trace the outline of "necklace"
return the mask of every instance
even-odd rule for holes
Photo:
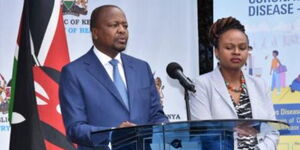
[[[227,89],[233,92],[238,93],[242,91],[245,86],[245,80],[241,72],[240,83],[241,83],[240,87],[234,87],[230,86],[229,82],[225,81],[225,82]]]

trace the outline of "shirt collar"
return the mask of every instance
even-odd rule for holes
[[[105,65],[110,64],[109,61],[113,59],[112,58],[102,52],[94,46],[93,50],[95,54],[102,64]],[[120,53],[118,53],[115,57],[114,59],[118,60],[118,61],[122,66],[122,62]]]

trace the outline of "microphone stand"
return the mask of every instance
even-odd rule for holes
[[[189,94],[187,88],[184,88],[184,97],[186,105],[187,120],[190,121],[191,121],[190,104],[189,106]]]

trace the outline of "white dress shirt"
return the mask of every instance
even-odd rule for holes
[[[113,82],[113,66],[108,62],[112,60],[112,58],[107,55],[103,53],[94,46],[93,49],[94,52],[97,57],[101,63],[104,67],[106,71]],[[122,61],[120,53],[118,53],[114,59],[118,60],[119,64],[118,62],[118,68],[122,79],[127,89],[127,87],[126,81],[125,74]]]

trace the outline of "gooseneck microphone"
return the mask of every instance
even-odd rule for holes
[[[189,102],[189,93],[188,91],[194,92],[194,93],[196,92],[195,87],[192,81],[187,77],[183,74],[183,70],[181,66],[177,63],[175,62],[169,63],[166,70],[169,76],[174,79],[178,79],[180,83],[184,88],[184,96],[186,107],[187,116],[187,120],[189,121],[191,120],[191,116]]]
[[[181,66],[177,63],[175,62],[171,62],[173,63],[169,63],[166,69],[167,73],[170,77],[174,79],[178,79],[180,83],[185,89],[195,93],[196,92],[195,87],[192,81],[187,77],[183,74],[183,70]]]

